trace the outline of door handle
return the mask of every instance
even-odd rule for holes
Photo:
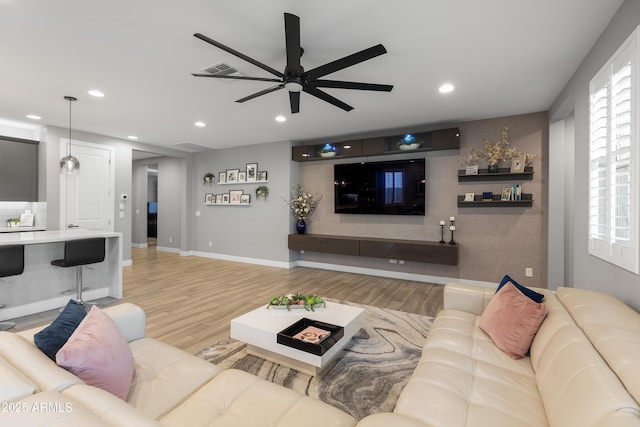
[[[71,228],[77,228],[80,226],[78,225],[72,224],[68,224],[68,226],[66,227]]]

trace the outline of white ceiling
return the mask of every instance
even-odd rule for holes
[[[70,94],[80,100],[73,104],[72,128],[119,138],[137,134],[140,142],[166,147],[182,142],[216,148],[288,140],[315,139],[385,129],[447,123],[547,110],[614,15],[623,0],[396,0],[272,0],[190,1],[148,0],[0,0],[0,119],[27,121],[25,114],[41,115],[41,123],[68,128],[68,103],[62,97]],[[193,37],[197,31],[281,71],[285,67],[283,12],[297,14],[301,21],[302,66],[307,70],[382,42],[389,53],[325,77],[326,78],[395,85],[392,93],[331,89],[325,91],[355,107],[348,113],[303,92],[299,114],[290,114],[288,95],[283,89],[240,104],[233,101],[268,87],[273,83],[196,78],[189,75],[215,63],[226,62],[248,76],[273,77],[264,71]],[[454,83],[456,90],[446,96],[436,90],[444,82]],[[97,99],[86,94],[89,89],[101,89],[107,96]],[[273,120],[280,113],[289,119],[283,124]],[[193,126],[196,120],[206,122],[204,129]]]

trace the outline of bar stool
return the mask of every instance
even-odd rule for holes
[[[24,245],[8,245],[6,246],[0,246],[0,278],[18,275],[22,274],[24,270]],[[15,326],[15,322],[0,322],[0,331],[8,330]],[[4,303],[0,307],[1,308],[5,307]],[[0,281],[7,282],[7,281],[0,279]]]
[[[61,267],[76,267],[76,301],[82,305],[87,305],[82,299],[83,286],[82,273],[82,266],[97,263],[104,261],[105,257],[105,238],[90,238],[88,239],[71,240],[65,242],[64,255],[64,259],[59,259],[51,261],[51,265]]]

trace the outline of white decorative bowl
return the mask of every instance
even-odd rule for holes
[[[321,152],[320,155],[322,157],[333,157],[337,154],[336,153],[335,151],[329,151],[325,152]]]
[[[418,149],[421,143],[412,143],[410,144],[399,144],[398,147],[399,149],[405,151]]]

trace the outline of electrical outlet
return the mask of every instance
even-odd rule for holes
[[[398,262],[398,260],[396,259],[389,259],[389,262],[392,264],[397,264]]]
[[[533,268],[527,267],[529,268],[525,268],[525,276],[528,277],[533,277]]]
[[[403,265],[405,262],[404,260],[399,260],[399,262],[398,260],[399,264]]]
[[[196,211],[195,212],[195,216],[197,217],[201,216],[201,212],[198,210]]]
[[[209,241],[208,244],[209,247],[212,247],[212,241]]]
[[[173,238],[171,237],[169,237],[169,243],[172,243],[173,242]]]

